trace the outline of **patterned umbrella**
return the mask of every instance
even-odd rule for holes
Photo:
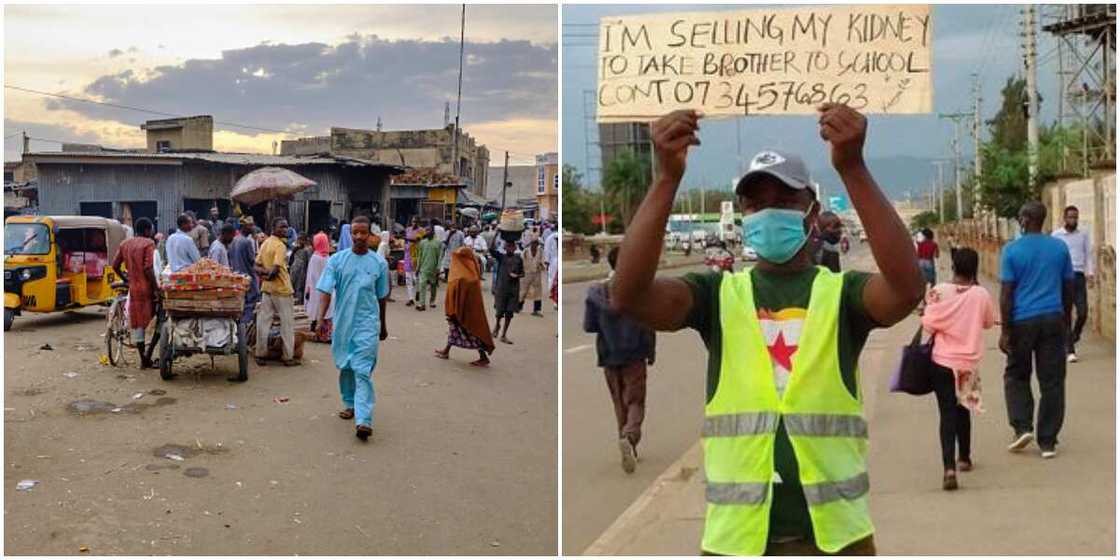
[[[235,185],[231,193],[231,198],[239,203],[250,206],[272,199],[286,199],[317,184],[313,181],[289,170],[275,167],[264,167],[253,171],[241,178]]]

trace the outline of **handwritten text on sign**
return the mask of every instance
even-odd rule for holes
[[[932,89],[930,67],[931,20],[928,6],[866,6],[835,8],[804,7],[793,9],[678,13],[604,18],[600,21],[598,72],[598,121],[605,122],[651,120],[676,109],[697,109],[708,115],[781,114],[810,114],[823,102],[845,103],[865,113],[920,113],[932,111]]]

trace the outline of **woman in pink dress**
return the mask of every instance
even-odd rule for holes
[[[933,366],[932,379],[940,414],[940,438],[944,470],[943,489],[954,490],[958,488],[957,471],[970,471],[973,467],[970,443],[971,422],[970,413],[983,413],[978,368],[985,348],[983,331],[996,325],[996,311],[990,293],[977,283],[978,255],[972,248],[961,248],[952,253],[953,278],[951,282],[938,284],[927,292],[922,320],[925,331],[934,335],[932,355]],[[959,461],[955,454],[959,446]]]
[[[315,288],[321,275],[327,264],[330,248],[330,239],[324,232],[318,232],[313,239],[313,254],[308,262],[306,283],[304,288],[306,305],[306,312],[308,317],[317,317],[320,303],[319,293],[315,292]],[[315,333],[319,342],[330,342],[332,333],[332,322],[334,301],[333,297],[325,317],[323,324],[312,323],[312,329]]]

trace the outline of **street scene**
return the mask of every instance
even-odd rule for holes
[[[563,6],[564,110],[562,355],[564,553],[571,555],[821,555],[1112,555],[1115,549],[1115,135],[1111,125],[1115,12],[1111,6],[734,7]]]
[[[6,9],[5,196],[5,553],[23,555],[551,555],[557,550],[557,369],[559,257],[555,6],[287,6],[16,8]],[[47,27],[60,36],[56,50],[35,48]],[[174,28],[129,26],[136,17],[177,22]]]

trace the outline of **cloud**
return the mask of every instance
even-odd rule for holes
[[[120,56],[124,54],[124,53],[125,52],[120,49],[114,48],[108,52],[109,57],[111,58],[115,58]]]
[[[219,59],[196,58],[149,69],[130,69],[96,78],[77,94],[116,104],[153,109],[176,114],[211,114],[218,120],[269,128],[283,128],[294,120],[306,125],[311,133],[323,133],[332,126],[373,127],[380,115],[387,129],[436,128],[442,125],[444,102],[455,102],[459,53],[458,41],[385,40],[373,35],[352,35],[336,46],[315,42],[296,44],[263,43],[250,47],[223,51]],[[557,112],[557,46],[520,41],[466,43],[466,52],[474,63],[464,68],[462,116],[464,124],[519,119],[555,119]],[[52,110],[66,109],[94,119],[134,122],[138,113],[123,113],[120,109],[65,100],[49,100],[45,106]],[[251,134],[250,130],[216,124],[216,128]]]

